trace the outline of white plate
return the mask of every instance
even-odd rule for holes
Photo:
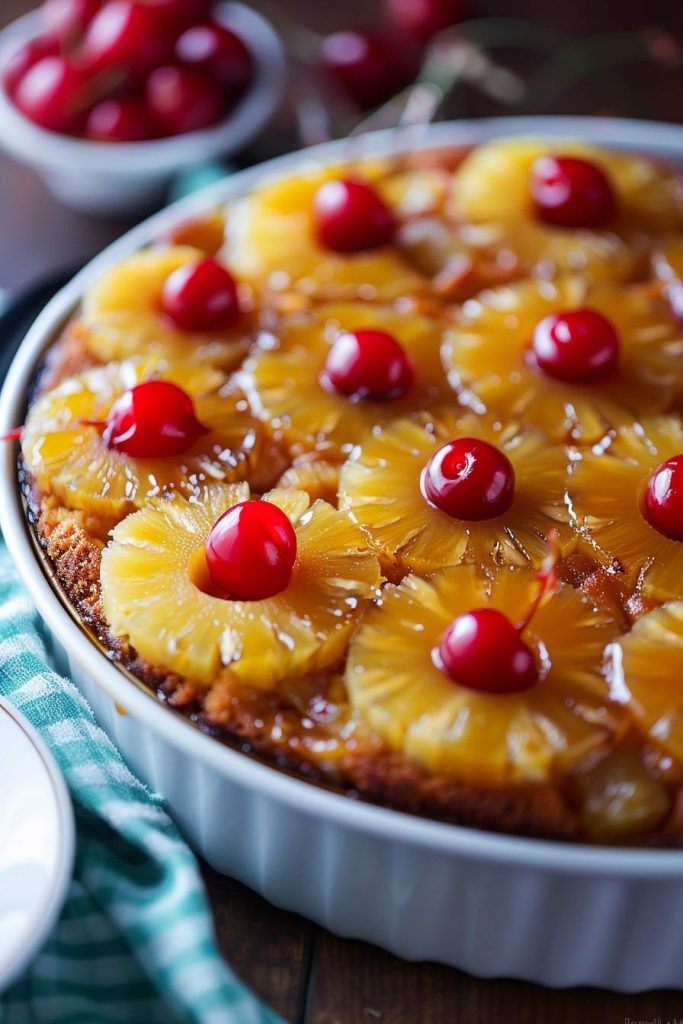
[[[625,991],[683,986],[683,850],[612,849],[499,835],[431,820],[364,803],[289,776],[208,737],[125,676],[93,644],[55,594],[34,552],[17,484],[16,453],[9,444],[0,453],[0,524],[23,579],[68,661],[73,678],[136,773],[165,796],[183,833],[214,867],[243,881],[275,904],[308,916],[336,933],[376,943],[408,959],[439,961],[480,975],[522,978],[553,986],[600,985]],[[415,135],[407,129],[316,147],[234,175],[146,221],[97,257],[44,309],[17,353],[0,396],[0,434],[22,422],[27,394],[40,356],[73,311],[86,288],[113,264],[194,215],[235,198],[264,181],[360,155],[379,156],[401,153],[415,146]],[[436,124],[418,138],[423,147],[471,145],[498,136],[573,138],[642,151],[683,163],[683,127],[615,119],[543,117]]]
[[[56,763],[35,731],[21,715],[0,698],[0,777],[3,781],[0,799],[0,992],[16,979],[37,953],[47,937],[62,906],[71,876],[74,845],[74,825],[70,799]]]

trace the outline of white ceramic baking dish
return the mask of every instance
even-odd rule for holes
[[[56,595],[31,544],[17,485],[16,452],[7,445],[0,455],[0,523],[20,573],[65,656],[67,668],[134,770],[167,798],[175,818],[190,842],[214,867],[245,882],[275,904],[299,912],[339,934],[374,942],[406,958],[445,962],[479,975],[523,978],[553,986],[598,985],[624,991],[683,986],[683,851],[600,848],[510,837],[445,824],[366,804],[292,777],[203,734],[122,673],[93,644]],[[440,124],[417,137],[412,133],[381,133],[355,140],[352,155],[346,143],[329,144],[243,172],[153,217],[103,253],[54,298],[33,326],[17,354],[0,397],[0,433],[22,422],[28,389],[40,355],[77,304],[85,287],[109,266],[189,216],[237,196],[265,178],[292,173],[302,165],[359,155],[393,154],[415,146],[466,145],[500,135],[573,137],[642,150],[683,163],[683,127],[632,122],[573,118],[527,118]]]

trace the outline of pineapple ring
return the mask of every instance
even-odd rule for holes
[[[645,268],[645,250],[637,245],[639,234],[663,233],[682,223],[682,211],[677,192],[680,187],[679,177],[644,157],[605,151],[580,143],[501,140],[477,147],[465,159],[455,174],[453,216],[476,225],[488,225],[495,248],[515,255],[518,274],[538,272],[544,278],[556,273],[585,271],[593,281],[628,280]],[[544,223],[535,216],[529,185],[532,164],[540,157],[554,154],[578,156],[595,164],[607,174],[616,192],[619,216],[612,229],[601,230],[581,229],[573,230]]]
[[[141,657],[208,687],[220,679],[271,689],[278,681],[325,668],[341,658],[366,602],[374,597],[380,582],[379,566],[359,529],[347,516],[319,500],[310,507],[307,494],[291,490],[273,490],[263,498],[279,506],[290,517],[297,534],[297,557],[290,585],[277,596],[261,601],[235,601],[209,595],[192,582],[192,566],[216,519],[229,507],[250,497],[247,483],[208,488],[202,497],[189,502],[179,495],[156,501],[119,523],[103,556],[101,572],[103,609],[114,635],[126,636]]]
[[[569,277],[550,283],[529,282],[485,292],[464,304],[458,323],[446,335],[441,352],[453,387],[460,392],[461,400],[479,412],[487,409],[503,416],[523,419],[544,430],[556,440],[591,444],[601,439],[609,429],[639,418],[668,410],[675,390],[683,386],[683,368],[680,355],[683,338],[683,329],[674,323],[667,309],[648,287],[589,286],[583,278]],[[601,313],[613,323],[622,342],[619,370],[604,382],[581,385],[557,380],[528,364],[527,357],[535,327],[547,315],[588,307]]]
[[[254,413],[281,432],[294,451],[324,448],[337,455],[346,452],[375,426],[452,397],[439,354],[441,327],[428,317],[395,309],[358,303],[341,303],[321,306],[313,317],[290,319],[277,348],[272,345],[272,336],[267,336],[261,350],[245,362],[238,381],[249,397]],[[342,329],[351,330],[377,328],[394,335],[413,359],[415,367],[415,385],[404,397],[386,401],[353,400],[326,390],[319,381],[330,346]]]
[[[207,481],[230,482],[247,478],[258,484],[270,486],[286,463],[266,428],[244,411],[245,400],[236,394],[225,398],[218,392],[225,379],[219,370],[194,364],[175,364],[170,366],[159,360],[131,361],[93,368],[65,381],[39,399],[30,409],[22,440],[22,450],[27,467],[41,488],[56,495],[66,506],[103,516],[108,525],[165,490],[178,488],[189,494],[196,493]],[[198,420],[211,430],[199,438],[184,456],[139,459],[105,446],[99,428],[85,424],[81,420],[105,420],[117,397],[140,382],[159,377],[181,386],[192,398]]]
[[[185,362],[211,363],[225,370],[233,369],[244,356],[249,342],[247,327],[243,321],[232,330],[222,333],[185,332],[166,319],[161,311],[161,297],[163,286],[169,275],[182,266],[205,258],[205,252],[190,246],[173,246],[166,248],[150,248],[134,254],[110,270],[88,289],[83,300],[82,315],[88,349],[98,361],[122,360],[135,356],[154,356]]]
[[[423,573],[462,562],[475,563],[490,571],[500,564],[540,566],[547,554],[547,537],[551,530],[556,530],[563,554],[573,546],[575,537],[565,503],[567,457],[562,449],[549,444],[546,434],[511,423],[504,426],[494,420],[455,410],[444,410],[435,417],[399,420],[368,436],[343,467],[340,482],[340,507],[348,511],[367,533],[387,567]],[[432,506],[423,498],[420,487],[421,472],[437,449],[451,439],[473,436],[498,446],[512,462],[516,479],[513,505],[507,513],[489,520],[470,522],[459,520]]]
[[[642,589],[647,596],[662,600],[683,598],[683,543],[667,538],[648,523],[640,512],[640,501],[652,472],[664,461],[683,452],[683,428],[677,418],[663,416],[644,421],[641,425],[621,427],[606,451],[585,452],[573,463],[568,482],[568,493],[577,527],[588,540],[599,559],[606,564],[617,563],[621,569],[634,574],[644,570]]]
[[[525,219],[534,215],[533,204],[529,184],[532,166],[537,159],[547,155],[564,155],[578,157],[596,165],[607,175],[615,191],[622,222],[646,230],[665,232],[682,223],[682,212],[678,192],[680,180],[678,175],[647,157],[603,149],[574,141],[497,140],[477,147],[467,156],[456,171],[453,196],[457,212],[466,220],[476,223]]]
[[[470,565],[446,568],[426,579],[412,575],[383,589],[381,605],[369,609],[351,645],[346,678],[351,704],[390,746],[431,770],[483,785],[548,780],[559,762],[563,770],[609,739],[608,685],[599,671],[603,650],[617,632],[615,625],[570,587],[564,586],[541,605],[524,637],[535,650],[545,673],[529,691],[506,695],[479,693],[456,684],[434,665],[432,653],[446,627],[459,615],[488,604],[518,621],[529,607],[537,590],[537,577],[533,569],[505,568],[489,580]]]
[[[294,489],[306,491],[312,501],[320,498],[328,502],[336,507],[339,485],[340,465],[326,459],[311,457],[307,453],[294,459],[291,466],[286,470],[277,483],[277,487]]]
[[[238,201],[231,210],[224,253],[227,261],[241,280],[249,283],[260,296],[273,300],[279,294],[292,290],[309,298],[326,301],[362,299],[384,302],[428,291],[428,281],[418,273],[391,247],[353,254],[339,254],[323,248],[314,237],[313,204],[316,191],[325,182],[354,174],[353,168],[329,168],[271,184]],[[427,184],[423,173],[414,172],[416,178],[387,178],[383,188],[387,167],[363,162],[362,177],[373,184],[399,215],[429,206],[430,186],[437,192],[437,176]]]
[[[672,602],[645,614],[635,624],[631,632],[621,638],[613,645],[610,662],[610,680],[613,698],[625,705],[651,740],[683,765],[683,602]]]

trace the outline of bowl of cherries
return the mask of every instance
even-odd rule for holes
[[[0,33],[0,146],[39,172],[52,192],[69,205],[92,212],[115,215],[140,211],[159,201],[172,177],[187,166],[235,151],[258,133],[280,103],[286,71],[283,47],[275,30],[258,12],[240,3],[211,0],[46,0],[40,8],[15,21]]]

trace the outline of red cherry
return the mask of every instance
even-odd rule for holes
[[[133,100],[112,98],[103,100],[94,107],[88,116],[85,132],[88,137],[96,141],[118,143],[145,141],[154,138],[154,128],[144,109]]]
[[[20,82],[31,68],[45,57],[56,56],[60,51],[59,43],[54,37],[44,36],[27,42],[21,46],[10,55],[1,70],[2,83],[9,96],[13,97]]]
[[[327,36],[322,42],[320,56],[322,67],[333,83],[356,105],[362,109],[373,107],[385,102],[414,80],[419,70],[419,62],[416,50],[406,38],[370,32],[340,31]]]
[[[213,0],[142,0],[146,6],[159,14],[165,19],[174,22],[177,27],[181,27],[208,16],[210,12]]]
[[[381,330],[366,329],[353,332],[344,332],[338,336],[330,348],[320,379],[323,386],[342,395],[356,399],[389,400],[403,396],[412,386],[414,379],[414,366],[411,357],[393,336]]]
[[[184,31],[177,41],[175,53],[180,63],[200,72],[210,78],[228,92],[230,96],[237,96],[244,92],[251,80],[253,72],[253,62],[250,52],[242,40],[228,28],[215,22],[208,22],[193,25]]]
[[[83,74],[61,56],[51,56],[44,58],[29,69],[16,88],[14,99],[19,110],[32,122],[49,131],[65,133],[79,131],[88,103],[87,84]]]
[[[162,295],[162,310],[181,329],[194,332],[221,331],[233,325],[239,316],[240,309],[236,283],[229,271],[214,259],[208,258],[181,266],[168,277],[164,285]]]
[[[463,15],[463,0],[385,0],[385,10],[387,18],[397,29],[419,39],[423,44],[434,35],[462,19]]]
[[[546,222],[572,228],[587,228],[602,227],[614,220],[617,210],[616,196],[608,178],[600,168],[591,162],[578,158],[566,156],[544,156],[537,159],[531,168],[530,191],[539,217]]]
[[[186,451],[208,430],[197,420],[192,400],[186,392],[171,382],[160,380],[153,380],[142,383],[123,393],[112,406],[106,421],[103,437],[106,444],[111,448],[137,458],[154,458],[176,456]]]
[[[481,608],[460,615],[446,628],[434,653],[434,661],[455,683],[480,692],[503,695],[523,691],[534,685],[539,680],[539,670],[532,650],[521,638],[519,631],[503,613],[492,608]]]
[[[313,207],[316,231],[320,243],[330,250],[340,252],[358,252],[383,246],[391,243],[396,227],[396,222],[392,211],[374,189],[364,182],[351,179],[337,179],[325,183],[316,191]]]
[[[289,584],[297,553],[297,537],[290,520],[280,508],[266,501],[250,500],[235,505],[222,514],[213,526],[207,538],[205,548],[207,566],[212,583],[229,597],[239,600],[261,600],[273,597],[283,591]]]
[[[205,128],[218,122],[225,114],[225,100],[215,85],[203,76],[186,68],[168,65],[157,68],[150,75],[145,85],[146,103],[149,116],[158,124],[165,134],[177,135]]]
[[[536,325],[532,345],[535,359],[539,367],[549,376],[571,383],[587,383],[601,381],[617,369],[620,346],[618,334],[610,321],[597,311],[586,308],[547,316]]]
[[[514,498],[515,474],[511,462],[499,448],[485,441],[474,438],[460,438],[447,443],[438,449],[426,465],[421,476],[421,489],[423,497],[431,504],[452,517],[467,521],[483,521],[502,515],[510,509]]]
[[[650,477],[643,498],[643,515],[652,527],[671,540],[683,541],[683,455],[677,455],[663,462]]]
[[[167,25],[161,13],[146,4],[137,3],[132,0],[108,0],[92,20],[86,31],[81,56],[84,67],[92,74],[105,70],[122,67],[136,76],[143,75],[166,59],[172,48],[172,42]]]
[[[64,49],[70,49],[78,42],[101,6],[100,0],[45,0],[41,9],[42,20],[46,31],[58,39]]]

